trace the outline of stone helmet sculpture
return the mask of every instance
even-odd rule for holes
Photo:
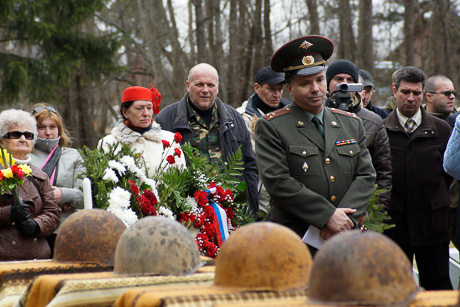
[[[87,209],[77,211],[68,217],[61,225],[57,233],[54,250],[53,261],[62,262],[96,263],[101,265],[114,266],[114,261],[115,249],[118,241],[126,227],[124,223],[117,217],[113,214],[101,209]]]
[[[283,290],[306,289],[308,285],[312,263],[312,258],[308,249],[297,234],[285,226],[270,222],[258,222],[243,226],[232,233],[222,246],[216,262],[214,285],[229,288],[248,288],[254,290]]]
[[[411,265],[406,255],[398,245],[384,235],[376,232],[355,230],[334,236],[321,247],[315,256],[311,274],[308,302],[312,305],[336,305],[401,306],[407,306],[417,293],[418,289],[412,271]]]
[[[119,241],[116,247],[114,273],[124,275],[185,275],[195,273],[203,264],[200,258],[197,244],[187,228],[177,221],[161,216],[147,216],[139,220],[126,229]]]

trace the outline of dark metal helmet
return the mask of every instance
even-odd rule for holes
[[[249,288],[255,290],[280,290],[303,289],[307,288],[309,282],[312,260],[310,252],[299,236],[287,227],[271,222],[258,222],[243,226],[235,231],[223,244],[216,261],[214,285],[218,286],[236,288]]]
[[[200,258],[198,247],[194,239],[185,226],[178,222],[165,217],[157,216],[148,216],[139,220],[133,224],[124,232],[117,245],[115,253],[115,262],[114,271],[116,274],[139,275],[185,275],[195,273],[203,264]]]
[[[58,231],[55,244],[53,260],[60,262],[74,262],[95,263],[109,266],[113,266],[116,245],[123,232],[126,228],[125,224],[117,217],[113,214],[101,209],[87,209],[77,211],[68,217],[61,225]]]
[[[315,256],[311,274],[308,301],[311,305],[337,305],[406,306],[413,299],[417,292],[417,286],[412,271],[411,265],[406,255],[398,245],[384,235],[376,232],[356,230],[337,235],[333,237],[321,247]]]

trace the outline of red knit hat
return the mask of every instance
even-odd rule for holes
[[[155,114],[159,114],[159,106],[161,102],[161,95],[157,89],[152,85],[152,87],[150,90],[147,88],[139,86],[133,86],[128,88],[123,91],[122,103],[130,101],[141,100],[151,101],[153,105],[153,110]]]

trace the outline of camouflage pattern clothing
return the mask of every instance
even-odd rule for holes
[[[215,104],[214,102],[211,119],[209,128],[204,121],[196,111],[195,112],[189,103],[187,103],[187,111],[191,132],[191,137],[190,142],[193,147],[197,148],[201,156],[206,157],[209,162],[213,165],[218,165],[223,168],[222,153],[219,141],[219,120],[216,102]]]

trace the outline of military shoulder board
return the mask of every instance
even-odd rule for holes
[[[358,119],[360,118],[354,113],[348,112],[343,110],[332,108],[329,109],[334,113],[348,116]]]
[[[269,120],[281,115],[286,114],[291,112],[291,111],[289,107],[285,107],[285,108],[280,109],[269,113],[264,116],[263,118]]]

